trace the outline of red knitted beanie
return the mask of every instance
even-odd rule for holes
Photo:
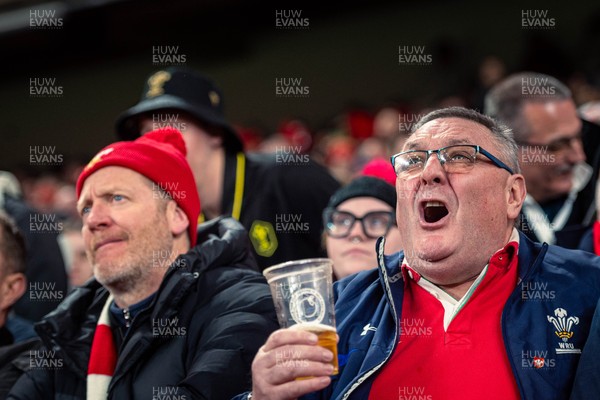
[[[180,132],[172,128],[163,128],[148,133],[133,141],[116,142],[106,147],[96,154],[83,170],[78,179],[76,186],[77,199],[79,199],[84,182],[92,174],[102,168],[109,166],[119,166],[133,170],[143,175],[158,185],[157,187],[170,195],[188,217],[189,223],[188,231],[191,245],[195,245],[197,234],[197,221],[200,211],[200,203],[192,170],[186,160],[186,147]]]

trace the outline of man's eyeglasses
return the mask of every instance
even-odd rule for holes
[[[329,208],[324,211],[324,224],[327,235],[336,238],[343,238],[349,235],[356,221],[360,221],[365,236],[372,239],[378,238],[387,234],[390,228],[395,223],[395,216],[393,211],[379,211],[369,212],[360,218],[349,212]]]
[[[453,145],[435,150],[411,150],[399,153],[391,157],[391,162],[397,176],[404,178],[411,178],[420,174],[423,170],[431,154],[436,154],[440,163],[444,168],[447,173],[467,173],[473,168],[476,162],[478,153],[488,158],[494,165],[507,171],[511,174],[514,174],[513,170],[500,160],[478,145]]]

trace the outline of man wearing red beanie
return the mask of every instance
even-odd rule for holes
[[[76,290],[52,313],[35,327],[46,348],[30,357],[39,366],[20,378],[8,398],[101,399],[149,399],[166,397],[184,399],[226,399],[250,385],[250,364],[259,347],[278,326],[268,286],[255,264],[243,226],[231,218],[216,219],[196,230],[200,206],[194,178],[186,159],[186,147],[180,133],[171,128],[154,131],[132,142],[117,142],[101,150],[84,169],[77,182],[78,209],[84,222],[82,231],[88,257],[93,266],[95,278]]]

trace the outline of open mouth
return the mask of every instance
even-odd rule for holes
[[[423,214],[425,222],[429,223],[433,223],[437,222],[443,218],[449,213],[446,207],[443,203],[435,201],[429,201],[424,204],[423,210]]]

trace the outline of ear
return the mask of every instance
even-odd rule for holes
[[[514,174],[509,177],[507,184],[507,215],[509,219],[513,221],[516,220],[520,212],[527,193],[525,179],[521,174]]]
[[[211,148],[219,148],[223,147],[223,139],[221,135],[208,135],[208,142]]]
[[[11,273],[6,275],[0,283],[0,310],[4,311],[8,309],[25,293],[26,287],[26,276],[22,273]]]
[[[175,201],[170,201],[167,207],[167,216],[169,227],[171,232],[175,237],[186,233],[190,223],[187,216],[183,210],[179,207]]]

